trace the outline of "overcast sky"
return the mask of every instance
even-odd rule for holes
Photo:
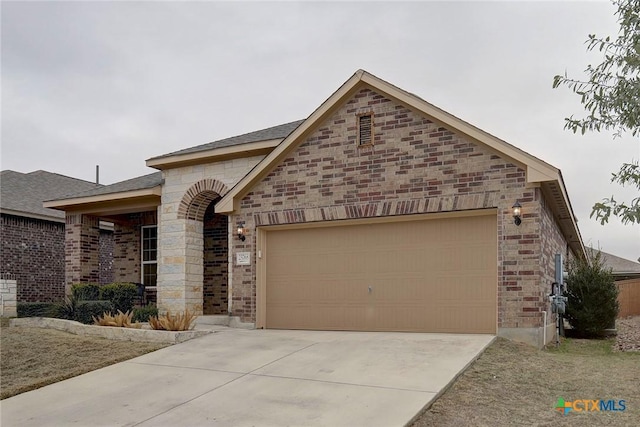
[[[269,2],[1,2],[2,139],[1,168],[25,172],[41,169],[88,180],[95,178],[95,165],[100,164],[101,182],[107,184],[152,172],[143,162],[150,157],[307,117],[360,67],[402,88],[561,169],[585,244],[635,261],[640,255],[640,226],[622,226],[616,219],[603,227],[589,217],[593,203],[612,194],[630,201],[635,191],[610,184],[610,175],[625,161],[640,158],[640,139],[627,136],[613,140],[612,134],[575,135],[563,129],[565,116],[583,114],[579,99],[566,88],[552,89],[553,75],[566,72],[580,78],[587,64],[601,62],[597,54],[586,52],[584,43],[589,33],[617,36],[615,8],[610,2],[356,2],[349,3]]]

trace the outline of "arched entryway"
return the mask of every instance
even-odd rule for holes
[[[225,185],[215,179],[205,179],[194,184],[187,190],[179,205],[178,214],[178,220],[185,220],[185,285],[187,285],[185,300],[190,300],[190,304],[185,305],[195,307],[198,314],[207,315],[228,314],[228,217],[215,212],[215,204],[228,190]]]

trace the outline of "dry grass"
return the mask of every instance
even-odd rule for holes
[[[100,326],[122,327],[140,329],[143,324],[136,322],[132,323],[133,311],[128,311],[124,313],[118,309],[118,312],[115,316],[110,313],[105,313],[97,318],[93,316],[94,324]]]
[[[166,314],[157,317],[153,316],[149,318],[149,324],[153,330],[181,331],[186,331],[191,329],[195,326],[194,322],[197,316],[188,310],[183,313],[178,313],[173,316],[169,310]]]
[[[589,426],[593,425],[636,426],[640,417],[640,353],[632,352],[623,353],[612,350],[615,339],[603,340],[565,340],[559,349],[540,350],[503,339],[497,339],[477,361],[412,426],[508,426],[519,425],[542,426]],[[626,412],[571,413],[566,416],[553,409],[560,396],[568,401],[580,399],[626,399]]]
[[[0,364],[1,382],[0,395],[2,399],[72,377],[153,351],[166,346],[162,344],[122,341],[113,341],[102,338],[79,336],[51,329],[20,327],[7,327],[6,319],[3,319],[0,335]]]

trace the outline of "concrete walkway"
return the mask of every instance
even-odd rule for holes
[[[255,330],[246,330],[218,327],[215,333],[4,400],[0,404],[2,426],[202,426],[206,425],[239,426],[401,426],[409,421],[467,366],[493,340],[493,336],[436,334]]]

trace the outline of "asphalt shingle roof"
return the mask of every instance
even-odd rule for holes
[[[55,198],[62,198],[70,194],[95,189],[99,189],[103,186],[91,182],[41,170],[28,173],[23,173],[10,170],[0,171],[0,208],[13,211],[22,212],[26,214],[34,214],[57,218],[65,218],[65,212],[43,207],[43,201]]]
[[[640,263],[636,262],[623,258],[601,251],[602,258],[604,262],[606,267],[611,268],[614,275],[629,274],[640,274]],[[593,254],[598,251],[592,248],[586,248]]]
[[[287,136],[301,124],[305,120],[296,121],[276,126],[256,131],[228,138],[173,152],[163,155],[154,157],[149,160],[158,159],[171,156],[194,153],[204,151],[255,142],[283,138]]]
[[[115,193],[139,190],[151,188],[155,187],[163,183],[162,172],[155,172],[150,174],[115,183],[84,191],[66,195],[62,197],[50,198],[48,200],[61,200],[110,194]]]

